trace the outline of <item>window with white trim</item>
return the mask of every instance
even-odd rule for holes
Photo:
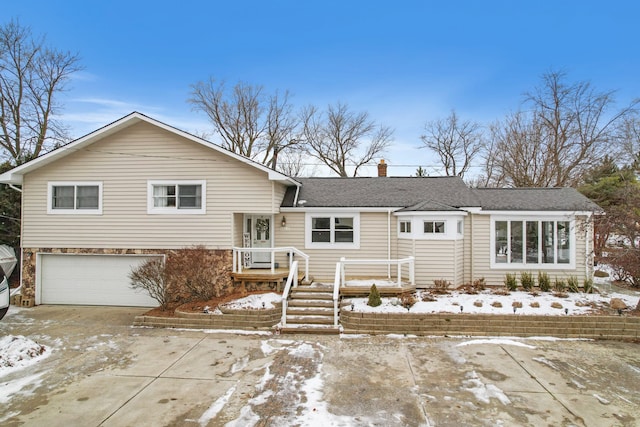
[[[351,248],[355,248],[359,247],[359,215],[355,214],[336,214],[314,213],[308,213],[306,216],[307,231],[306,240],[306,246],[313,248],[334,247]]]
[[[494,241],[493,260],[495,264],[519,264],[545,266],[566,266],[573,263],[573,250],[572,243],[574,239],[571,222],[566,220],[526,220],[494,220]]]
[[[51,214],[102,214],[102,182],[50,182],[48,185],[48,194],[47,211]]]
[[[149,181],[148,186],[148,213],[185,214],[204,214],[206,203],[205,198],[206,190],[205,181]]]
[[[446,232],[445,227],[446,222],[444,221],[425,221],[423,222],[424,226],[424,230],[423,230],[425,234],[443,234]]]
[[[402,233],[410,234],[412,231],[412,222],[409,220],[403,220],[399,221],[399,232]]]

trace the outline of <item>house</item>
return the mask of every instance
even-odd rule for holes
[[[386,163],[380,162],[378,178],[291,178],[195,136],[136,112],[1,175],[0,181],[22,190],[21,281],[23,295],[38,304],[157,305],[147,295],[134,292],[129,286],[128,273],[143,260],[199,244],[224,256],[228,264],[276,274],[275,264],[286,267],[293,258],[309,260],[307,277],[333,281],[338,260],[384,260],[413,259],[416,286],[425,287],[440,279],[458,285],[484,277],[489,284],[502,284],[506,273],[547,271],[552,278],[574,276],[583,280],[592,274],[592,216],[600,208],[575,190],[566,188],[532,189],[471,189],[458,177],[386,177]],[[347,273],[354,276],[395,276],[391,263],[372,265],[351,265]]]

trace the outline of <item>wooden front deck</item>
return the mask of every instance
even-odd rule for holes
[[[246,268],[241,272],[234,272],[230,273],[232,279],[234,284],[238,284],[244,288],[247,282],[264,283],[275,283],[277,291],[282,291],[288,277],[290,269],[286,268],[276,268],[273,272],[269,269]]]

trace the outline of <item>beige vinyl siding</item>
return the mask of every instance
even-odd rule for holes
[[[23,247],[176,248],[201,243],[213,249],[231,248],[233,239],[233,212],[245,212],[271,214],[275,211],[274,188],[266,173],[216,151],[146,123],[138,123],[24,176],[23,225]],[[206,180],[206,215],[147,215],[147,180]],[[48,181],[101,181],[103,185],[103,215],[47,215],[47,185]]]
[[[462,243],[463,245],[463,274],[462,283],[469,283],[473,281],[472,274],[473,276],[471,258],[472,245],[474,244],[475,231],[473,231],[475,226],[475,219],[477,216],[473,214],[469,214],[464,220],[464,238]]]
[[[350,259],[389,259],[388,242],[388,216],[386,212],[374,213],[364,212],[360,214],[360,249],[313,249],[305,248],[305,213],[285,213],[288,227],[282,228],[280,224],[282,216],[277,214],[275,224],[277,228],[275,235],[276,239],[276,246],[280,247],[287,246],[295,246],[310,256],[310,273],[316,280],[333,281],[337,262],[343,257]],[[351,277],[387,277],[387,266],[348,266],[347,275]],[[391,217],[392,238],[395,238],[395,219]],[[391,246],[391,259],[396,258],[395,244]],[[395,275],[395,269],[392,269],[392,275]]]
[[[491,269],[490,264],[490,258],[493,252],[490,243],[491,219],[490,215],[474,215],[473,255],[473,280],[484,277],[488,285],[503,285],[506,273],[515,273],[519,276],[519,271],[530,271],[537,279],[537,272],[544,270],[536,266],[531,266],[531,268],[520,269],[516,270],[512,269]],[[578,277],[581,283],[584,279],[585,275],[586,261],[587,257],[585,252],[586,248],[586,239],[589,233],[582,220],[576,220],[575,225],[576,244],[575,253],[575,269],[546,269],[552,281],[557,277],[565,279],[572,275]]]
[[[454,285],[459,286],[465,283],[464,276],[464,240],[455,240],[455,263]]]
[[[433,286],[434,280],[443,279],[453,283],[455,279],[456,240],[414,240],[415,249],[416,267],[415,266],[416,284],[420,287],[428,287]]]
[[[272,212],[279,212],[279,210],[287,190],[287,186],[277,182],[272,182],[273,193],[272,204]],[[280,225],[280,222],[276,223]]]

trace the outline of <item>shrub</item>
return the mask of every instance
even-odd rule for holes
[[[585,293],[593,293],[593,279],[589,278],[587,280],[586,278],[583,284],[583,289]]]
[[[435,279],[434,281],[434,285],[436,289],[447,289],[450,285],[450,284],[447,280],[443,279]]]
[[[414,295],[408,292],[401,294],[399,298],[401,305],[408,310],[416,303],[416,299]]]
[[[193,246],[170,253],[167,258],[166,267],[170,284],[185,293],[187,299],[206,301],[226,294],[231,288],[229,272],[231,268],[231,264],[224,256],[202,246]]]
[[[551,288],[551,283],[549,275],[545,272],[539,272],[538,275],[538,284],[541,292],[549,292]]]
[[[554,285],[554,290],[557,292],[564,292],[566,288],[566,284],[565,281],[556,277]]]
[[[567,280],[567,287],[569,291],[570,292],[575,293],[579,292],[579,284],[578,280],[576,276],[569,276]]]
[[[484,291],[486,287],[486,282],[484,277],[482,277],[473,281],[473,287],[478,291]]]
[[[527,291],[531,290],[534,285],[535,285],[535,281],[531,273],[529,272],[521,272],[521,279],[520,279],[523,289]]]
[[[175,296],[170,286],[165,267],[165,263],[163,259],[153,258],[144,262],[130,272],[128,276],[131,281],[130,287],[135,290],[142,290],[149,294],[149,296],[158,302],[162,310],[166,310],[169,303],[173,300]]]
[[[368,300],[368,305],[372,307],[377,307],[381,305],[382,304],[382,300],[381,299],[380,294],[375,284],[372,284]]]
[[[504,283],[506,287],[509,291],[516,291],[517,289],[517,279],[516,274],[507,273],[505,276]]]

